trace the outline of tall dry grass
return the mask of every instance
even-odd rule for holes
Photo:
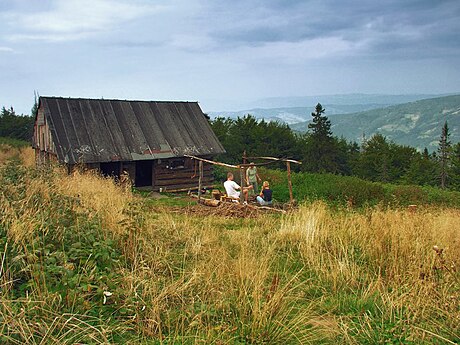
[[[6,144],[0,144],[0,165],[4,164],[13,158],[17,157],[21,160],[26,167],[31,167],[35,166],[35,154],[34,150],[30,147],[14,147],[10,145]]]
[[[19,155],[20,158],[22,162],[25,167],[30,168],[34,167],[36,165],[35,154],[35,150],[30,147],[22,147],[24,148],[20,148]]]
[[[91,211],[89,217],[96,217],[102,220],[102,228],[110,231],[117,235],[125,234],[128,230],[125,223],[129,220],[128,213],[133,197],[131,190],[119,187],[111,178],[100,176],[96,171],[88,171],[84,172],[77,170],[69,175],[62,170],[57,168],[56,174],[57,178],[53,182],[51,188],[60,194],[77,199],[82,208]]]
[[[178,217],[167,213],[160,213],[146,219],[138,240],[139,249],[136,264],[127,275],[126,288],[133,294],[141,290],[140,299],[145,308],[140,318],[139,330],[147,336],[169,335],[169,340],[180,339],[185,335],[194,335],[194,339],[209,343],[223,341],[264,342],[279,343],[287,341],[307,344],[324,337],[332,327],[328,324],[319,322],[322,318],[304,303],[301,309],[298,305],[298,292],[303,283],[298,275],[290,275],[277,269],[276,248],[269,237],[260,236],[271,227],[272,219],[261,219],[255,224],[242,225],[241,231],[224,231],[225,221],[213,218]]]
[[[460,217],[460,211],[455,209],[420,209],[416,212],[403,209],[370,209],[363,213],[332,213],[322,202],[303,206],[298,212],[283,220],[279,233],[280,240],[291,245],[298,247],[306,263],[337,283],[352,283],[358,285],[362,273],[359,269],[366,269],[368,274],[373,274],[383,281],[397,285],[406,282],[420,282],[420,276],[427,278],[433,274],[430,269],[443,263],[447,272],[445,276],[452,276],[448,272],[456,270],[460,263],[460,258],[457,254],[460,250],[460,228],[458,224]],[[433,249],[434,246],[442,249],[442,255]]]
[[[121,240],[128,229],[122,222],[129,218],[123,214],[129,207],[131,192],[120,188],[111,180],[92,174],[83,175],[79,172],[69,176],[63,169],[56,167],[49,169],[39,170],[23,167],[34,153],[24,149],[15,153],[26,162],[19,166],[15,161],[7,163],[0,173],[0,254],[1,259],[0,274],[0,342],[32,344],[58,343],[63,344],[87,343],[108,344],[116,333],[122,334],[131,328],[123,322],[114,325],[110,320],[101,319],[91,314],[91,301],[99,299],[99,293],[90,290],[104,287],[102,281],[97,288],[99,278],[93,276],[99,271],[104,274],[103,268],[97,268],[93,262],[101,255],[107,255],[96,250],[103,247],[85,248],[81,263],[72,258],[72,243],[68,243],[66,239],[89,235],[96,241],[103,241],[103,246],[111,239]],[[61,287],[60,278],[70,282],[75,274],[74,288],[69,287],[67,292]],[[80,282],[88,287],[86,291],[79,286]],[[70,231],[76,233],[69,236]]]
[[[9,145],[4,144],[0,144],[0,164],[3,164],[12,158],[19,155],[20,150],[17,148],[12,147]]]
[[[33,345],[37,334],[72,344],[71,330],[84,330],[79,339],[101,339],[105,342],[112,342],[114,331],[132,338],[132,343],[155,341],[162,343],[252,343],[289,344],[342,343],[346,344],[395,342],[404,343],[452,343],[460,335],[459,282],[459,264],[460,240],[458,223],[460,214],[456,209],[420,209],[415,212],[374,208],[361,212],[337,212],[320,203],[307,204],[284,217],[272,216],[241,220],[191,216],[170,212],[165,208],[146,207],[145,200],[120,187],[111,180],[91,173],[77,172],[69,176],[62,169],[21,175],[16,185],[3,184],[0,197],[1,217],[0,225],[5,231],[8,240],[0,252],[2,258],[12,245],[20,246],[28,263],[35,262],[29,243],[40,234],[67,231],[88,231],[88,224],[113,242],[124,258],[114,268],[117,282],[102,303],[102,291],[81,293],[89,311],[98,310],[101,316],[107,309],[114,323],[108,324],[101,318],[95,321],[87,314],[68,313],[69,304],[47,291],[47,284],[40,281],[40,276],[22,296],[15,292],[13,262],[1,261],[2,302],[0,308],[0,328],[5,329],[14,325],[14,338]],[[28,324],[38,305],[44,321],[42,325]],[[66,218],[67,208],[84,217]],[[87,260],[99,254],[95,248]]]
[[[381,313],[382,323],[394,320],[397,315],[408,324],[404,326],[411,329],[411,337],[419,340],[429,335],[436,340],[451,341],[440,334],[446,334],[456,340],[460,335],[459,323],[460,319],[460,276],[458,270],[460,263],[460,228],[458,224],[460,217],[460,211],[456,209],[438,209],[434,208],[420,209],[416,212],[403,209],[391,210],[374,208],[362,213],[332,213],[322,202],[300,208],[299,212],[288,217],[282,222],[278,236],[281,243],[288,250],[298,250],[304,264],[314,271],[322,285],[338,296],[350,294],[361,300],[372,300],[378,295],[379,308],[383,308]],[[363,316],[361,323],[363,333],[369,332],[370,325]],[[351,326],[345,322],[342,326],[344,333]],[[335,303],[340,304],[339,298]],[[421,322],[424,326],[416,325]]]

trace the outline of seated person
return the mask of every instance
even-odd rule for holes
[[[257,198],[258,203],[263,206],[266,205],[271,205],[272,203],[272,191],[270,188],[269,183],[268,181],[264,181],[263,184],[262,189],[259,195]]]
[[[241,190],[241,188],[237,183],[233,181],[234,177],[232,173],[228,171],[227,177],[227,181],[224,182],[224,186],[226,191],[227,196],[231,198],[238,199],[240,198],[240,192],[237,190]],[[242,190],[245,200],[246,204],[247,203],[248,197],[248,190],[253,188],[251,186],[250,187],[244,188]]]

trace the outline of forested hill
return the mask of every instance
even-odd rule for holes
[[[364,134],[367,139],[378,132],[398,144],[407,145],[421,149],[427,147],[431,152],[437,149],[442,126],[446,120],[451,134],[450,138],[453,143],[460,141],[460,95],[448,96],[421,100],[413,102],[360,112],[348,114],[336,115],[330,118],[333,134],[338,137],[342,136],[346,139],[361,142]],[[308,122],[291,125],[292,129],[298,131],[306,131]],[[326,108],[326,117],[329,109]]]
[[[254,108],[246,110],[237,111],[211,112],[209,114],[211,118],[222,117],[228,117],[234,119],[249,114],[259,120],[263,119],[266,121],[275,121],[292,125],[290,124],[304,123],[311,118],[311,111],[319,101],[317,101],[309,106],[289,107],[265,108]],[[355,113],[372,109],[383,108],[391,104],[376,103],[356,104],[324,104],[320,102],[328,111],[328,115]]]
[[[259,120],[284,122],[290,125],[310,120],[310,113],[317,103],[321,103],[323,107],[327,109],[327,116],[339,114],[347,114],[361,112],[373,109],[384,108],[393,105],[406,103],[431,98],[441,97],[448,95],[422,94],[388,95],[389,94],[339,94],[337,95],[326,95],[291,97],[276,97],[261,99],[245,105],[237,111],[207,111],[211,118],[222,117],[235,119],[249,114]]]

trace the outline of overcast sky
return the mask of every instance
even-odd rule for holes
[[[246,101],[267,97],[360,93],[404,94],[423,93],[434,94],[460,92],[460,1],[374,0],[316,0],[312,1],[290,0],[171,0],[0,0],[0,106],[13,106],[18,113],[29,113],[36,89],[40,95],[72,97],[199,101],[204,110],[235,110]]]

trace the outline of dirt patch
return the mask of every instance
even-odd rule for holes
[[[261,208],[257,206],[249,205],[242,205],[237,203],[225,202],[216,207],[214,207],[198,204],[194,204],[184,207],[175,207],[165,208],[163,211],[183,214],[193,216],[203,217],[206,216],[217,216],[223,218],[256,218],[267,214],[268,213],[279,213],[274,209],[270,210],[269,208]]]
[[[216,207],[212,207],[199,204],[191,205],[187,207],[185,212],[189,215],[200,216],[217,216],[225,218],[256,218],[263,213],[252,207],[235,203],[227,202],[229,203],[223,203]]]

